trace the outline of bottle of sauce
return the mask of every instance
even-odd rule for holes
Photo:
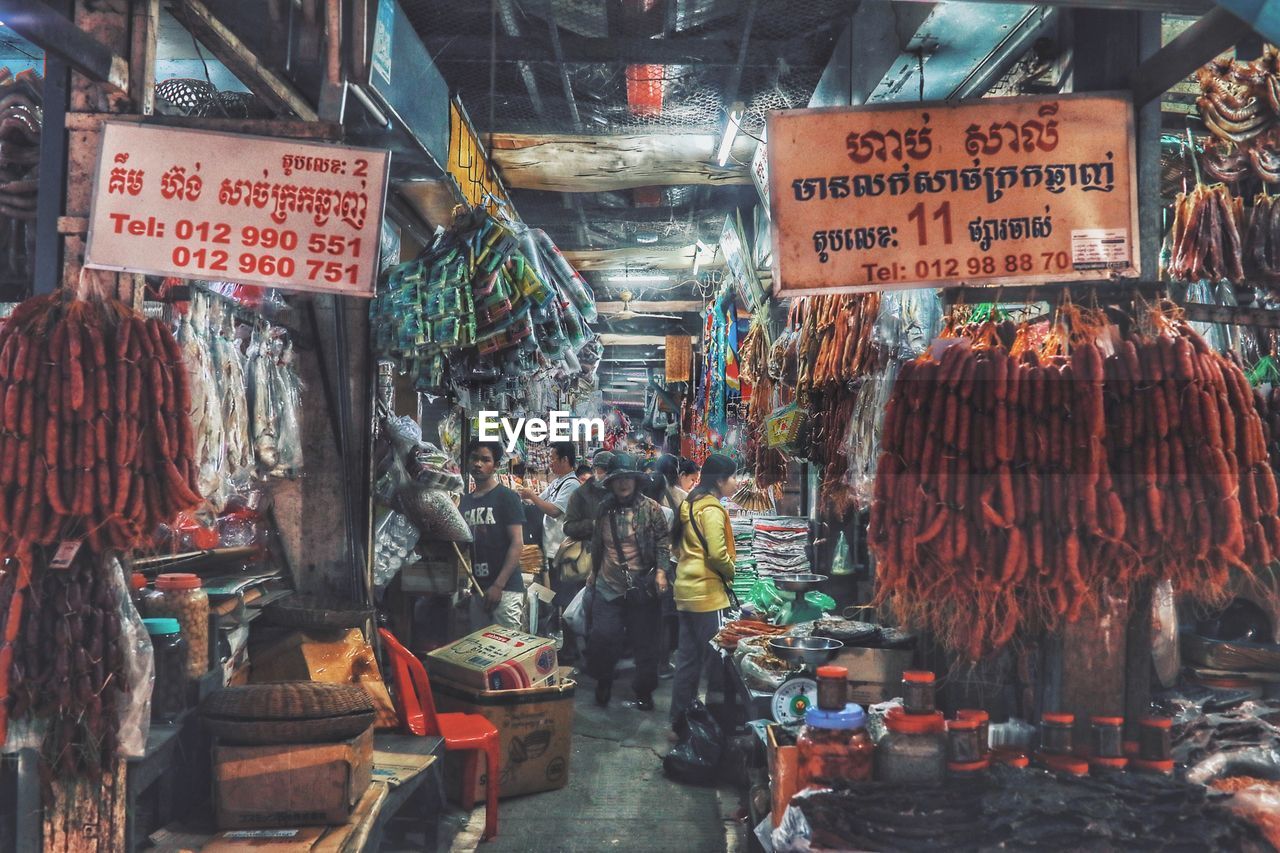
[[[944,731],[945,721],[941,711],[930,714],[910,714],[902,707],[893,707],[885,717],[886,734],[881,738],[876,747],[877,779],[892,783],[898,782],[925,785],[941,784],[945,780],[947,769],[947,751]]]

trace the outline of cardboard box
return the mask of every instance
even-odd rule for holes
[[[475,690],[496,690],[529,688],[542,683],[557,671],[557,656],[553,640],[519,631],[511,631],[495,624],[430,653],[425,660],[434,684],[438,678]]]
[[[563,671],[558,674],[559,683],[553,686],[513,690],[479,691],[438,678],[431,679],[438,711],[480,714],[490,720],[499,731],[501,759],[499,793],[501,798],[562,788],[568,783],[576,685]],[[462,762],[467,756],[455,752],[446,754],[445,776],[451,796],[464,804],[484,801],[487,780],[482,758],[476,786],[469,792],[462,791]]]
[[[215,746],[213,752],[214,771],[213,794],[217,827],[221,829],[249,829],[345,823],[370,784],[373,764],[373,729],[344,742],[272,746]]]
[[[915,652],[911,649],[890,649],[855,647],[845,646],[830,663],[834,665],[845,667],[848,671],[848,680],[851,684],[868,683],[898,685],[901,681],[903,671],[911,669]]]

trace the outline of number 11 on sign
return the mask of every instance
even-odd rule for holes
[[[921,201],[908,213],[908,221],[915,222],[917,227],[918,241],[920,246],[928,246],[928,229],[926,219],[927,212],[925,204]],[[943,242],[947,245],[952,244],[953,238],[950,201],[941,203],[934,211],[931,217],[932,221],[940,221],[942,226]]]

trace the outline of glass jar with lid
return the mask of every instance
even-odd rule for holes
[[[814,786],[826,786],[841,782],[867,781],[872,778],[874,747],[866,730],[867,717],[862,707],[853,703],[847,703],[842,710],[827,710],[813,706],[806,712],[804,725],[797,740],[799,769],[797,786],[800,790]]]
[[[935,693],[936,689],[936,678],[933,672],[922,670],[909,670],[904,672],[902,677],[903,701],[903,708],[905,713],[911,715],[933,715],[936,711]]]
[[[178,620],[173,618],[149,618],[142,620],[153,645],[155,676],[151,699],[151,716],[153,720],[168,723],[175,722],[181,715],[186,706],[187,670],[187,645],[182,636]]]
[[[209,600],[198,575],[185,573],[168,573],[157,576],[154,588],[144,597],[144,616],[155,618],[171,618],[177,620],[187,645],[187,674],[189,678],[200,678],[209,670]]]
[[[877,778],[882,781],[929,785],[942,783],[946,777],[947,751],[944,731],[945,721],[941,711],[930,714],[909,714],[901,706],[890,709],[884,720],[887,732],[876,745],[876,758]]]

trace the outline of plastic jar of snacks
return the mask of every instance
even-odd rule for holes
[[[199,575],[184,573],[159,574],[155,582],[155,588],[144,598],[145,616],[153,618],[171,618],[177,620],[187,645],[187,676],[194,679],[202,676],[209,670],[209,603]]]
[[[876,758],[877,778],[882,781],[929,785],[940,784],[945,780],[947,771],[947,751],[944,731],[945,721],[941,711],[930,714],[910,714],[899,706],[890,709],[885,718],[886,733],[876,745]]]
[[[187,683],[188,647],[182,636],[178,620],[173,618],[148,618],[143,621],[152,642],[154,653],[155,678],[151,699],[151,716],[153,720],[168,723],[175,722],[185,709]]]
[[[800,790],[812,786],[825,786],[840,782],[869,781],[872,777],[874,747],[865,728],[867,717],[861,706],[848,702],[842,710],[828,710],[812,707],[806,712],[804,725],[797,740],[798,758],[798,786]]]

